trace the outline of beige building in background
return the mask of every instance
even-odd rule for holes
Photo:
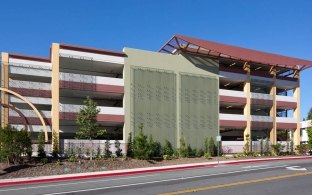
[[[215,137],[220,134],[223,144],[246,141],[246,134],[250,135],[252,141],[267,138],[274,144],[287,139],[287,135],[292,132],[295,145],[300,144],[300,72],[312,66],[312,61],[252,50],[179,35],[175,35],[157,52],[126,48],[120,52],[91,48],[53,43],[50,57],[46,58],[6,53],[1,53],[1,87],[12,91],[21,97],[1,91],[1,121],[2,127],[9,124],[19,129],[27,128],[35,138],[40,130],[46,130],[46,137],[51,143],[52,135],[61,140],[74,137],[77,130],[76,117],[83,104],[83,100],[88,96],[96,101],[100,110],[97,120],[108,132],[105,139],[116,140],[126,143],[130,132],[135,134],[141,124],[144,128],[144,132],[162,143],[167,139],[175,146],[179,148],[179,141],[182,137],[193,147],[198,148],[202,147],[206,137]],[[33,105],[39,112],[39,116],[27,102]]]

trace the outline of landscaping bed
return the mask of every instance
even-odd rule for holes
[[[26,163],[22,165],[9,165],[6,163],[0,163],[0,179],[20,178],[42,176],[76,173],[93,172],[98,171],[115,170],[136,168],[151,167],[171,165],[184,164],[193,163],[210,162],[217,161],[217,157],[212,158],[208,160],[203,157],[197,157],[195,158],[183,158],[168,160],[140,160],[132,159],[114,158],[99,160],[81,160],[77,162],[70,162],[66,160],[52,160],[45,164],[38,162],[32,162]],[[244,157],[240,158],[224,157],[220,157],[220,160],[233,160],[244,159],[267,158],[271,157]]]
[[[181,164],[194,163],[204,162],[208,162],[214,160],[208,160],[204,158],[183,158],[171,160],[163,160],[159,161],[153,160],[143,160],[129,159],[125,160],[121,158],[113,158],[115,159],[97,160],[81,160],[77,162],[59,161],[55,161],[44,164],[37,162],[32,162],[22,165],[7,165],[7,163],[0,163],[0,179],[16,178],[41,176],[54,175],[77,173],[89,172],[111,170],[126,169],[147,167],[160,166]]]

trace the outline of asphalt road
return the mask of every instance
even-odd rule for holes
[[[76,180],[61,182],[46,183],[22,185],[6,187],[0,187],[0,195],[16,195],[21,194],[25,195],[38,194],[47,194],[51,195],[62,194],[85,194],[89,195],[100,194],[125,194],[129,195],[133,194],[137,195],[142,194],[187,194],[191,193],[195,194],[234,195],[261,195],[259,194],[289,195],[312,194],[312,159],[307,159],[303,160],[292,160],[250,163],[231,165],[201,168],[143,174],[139,174],[116,177],[109,177],[93,179]]]

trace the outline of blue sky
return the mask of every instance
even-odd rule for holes
[[[152,1],[148,0],[134,1],[102,1],[62,0],[44,1],[40,0],[24,1],[17,1],[11,0],[1,2],[0,45],[0,51],[29,54],[47,57],[52,42],[56,42],[115,50],[120,50],[124,47],[130,47],[149,50],[157,50],[174,34],[182,34],[214,41],[265,51],[312,60],[312,1],[307,0],[287,1],[278,0],[272,1],[267,0],[259,1],[238,0],[234,1],[226,0],[215,1],[181,0],[174,1],[162,0]],[[312,107],[311,96],[312,68],[301,73],[301,116],[306,118],[308,110]]]

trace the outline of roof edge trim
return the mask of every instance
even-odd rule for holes
[[[77,51],[93,53],[99,54],[110,55],[120,57],[126,57],[126,54],[123,52],[108,50],[94,48],[78,46],[66,44],[60,44],[60,48],[63,49],[73,50]]]

